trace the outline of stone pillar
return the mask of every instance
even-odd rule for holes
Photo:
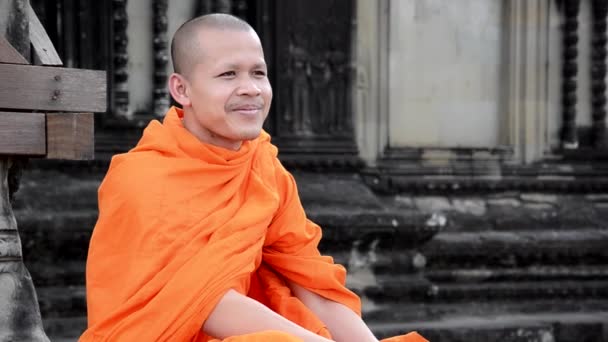
[[[211,0],[196,0],[195,7],[195,13],[194,17],[195,17],[210,13],[213,11],[213,5]]]
[[[230,0],[215,0],[214,9],[215,12],[224,13],[231,13],[232,11],[232,1]]]
[[[232,10],[233,14],[241,18],[242,19],[247,20],[247,15],[248,7],[247,0],[238,0],[233,2],[233,8]]]
[[[43,331],[36,294],[31,277],[23,262],[21,244],[16,222],[9,199],[8,174],[11,163],[10,159],[0,156],[0,341],[50,341]]]
[[[563,149],[574,149],[578,148],[578,137],[576,129],[577,80],[578,68],[577,62],[578,50],[577,46],[578,40],[578,17],[580,6],[580,0],[564,0],[563,5],[564,19],[562,29],[563,58],[562,71],[562,117],[561,140],[561,145]]]
[[[128,81],[129,77],[128,64],[129,60],[127,48],[128,44],[127,27],[128,29],[127,0],[113,0],[112,5],[112,16],[113,20],[112,24],[113,32],[113,64],[112,84],[111,88],[114,92],[111,94],[112,100],[112,113],[120,118],[130,119],[132,114],[129,108],[129,88]]]
[[[377,160],[382,154],[388,143],[388,74],[389,4],[388,0],[371,1],[367,0],[357,0],[355,32],[353,41],[355,58],[355,77],[353,90],[354,108],[355,133],[361,158],[370,166],[374,166]]]
[[[591,60],[591,85],[592,119],[592,134],[593,146],[597,149],[601,149],[606,148],[608,144],[606,130],[606,85],[607,63],[606,59],[607,55],[607,38],[606,34],[607,26],[608,4],[607,0],[592,0],[593,25],[591,43],[592,47]]]
[[[169,58],[168,55],[168,40],[167,36],[168,18],[167,14],[168,4],[168,0],[153,0],[153,38],[154,78],[153,101],[153,113],[156,118],[163,118],[169,106],[169,96],[167,88],[167,66]]]
[[[547,0],[510,0],[507,6],[507,18],[508,28],[506,64],[508,69],[507,74],[508,85],[507,110],[505,117],[508,129],[507,142],[514,149],[514,158],[525,163],[529,163],[542,157],[548,143],[548,138],[546,134],[548,116],[546,83],[548,75],[546,69],[547,61],[549,7]]]

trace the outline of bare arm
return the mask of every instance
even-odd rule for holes
[[[377,342],[378,340],[359,316],[349,308],[344,305],[324,298],[290,281],[289,285],[296,296],[326,324],[335,341],[341,342],[344,341],[370,341]]]
[[[218,338],[223,339],[228,337],[263,331],[272,330],[285,332],[298,337],[302,339],[306,342],[328,342],[329,340],[313,333],[281,316],[262,304],[231,289],[222,298],[211,313],[203,326],[203,331],[208,335]]]

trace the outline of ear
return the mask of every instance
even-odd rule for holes
[[[172,73],[169,78],[168,82],[168,86],[170,93],[174,100],[178,103],[183,107],[188,107],[191,105],[191,101],[189,97],[188,87],[189,85],[188,81],[181,75],[176,73]]]

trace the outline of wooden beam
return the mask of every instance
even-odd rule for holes
[[[29,64],[27,60],[2,36],[0,36],[0,63],[23,64]]]
[[[94,159],[94,118],[92,113],[48,113],[46,116],[46,125],[47,131],[46,142],[47,150],[46,159],[87,160]]]
[[[42,24],[30,4],[28,4],[29,32],[29,37],[33,48],[34,64],[52,66],[60,66],[63,64],[48,35]]]
[[[13,155],[44,156],[46,153],[46,138],[45,115],[41,113],[26,113],[0,112],[0,155]]]
[[[106,112],[106,71],[83,70],[78,69],[38,66],[0,64],[0,109],[88,112]]]

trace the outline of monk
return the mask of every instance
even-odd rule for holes
[[[173,38],[171,52],[175,71],[168,82],[171,95],[182,108],[171,107],[162,122],[152,121],[146,128],[137,146],[127,153],[115,156],[99,189],[99,217],[92,235],[86,269],[88,327],[79,341],[378,341],[360,317],[361,307],[359,298],[345,287],[346,270],[318,252],[321,229],[305,217],[294,180],[277,159],[277,153],[262,125],[269,111],[272,95],[260,39],[248,23],[230,15],[213,14],[196,18],[183,24]],[[412,342],[427,341],[415,332],[391,340]]]

